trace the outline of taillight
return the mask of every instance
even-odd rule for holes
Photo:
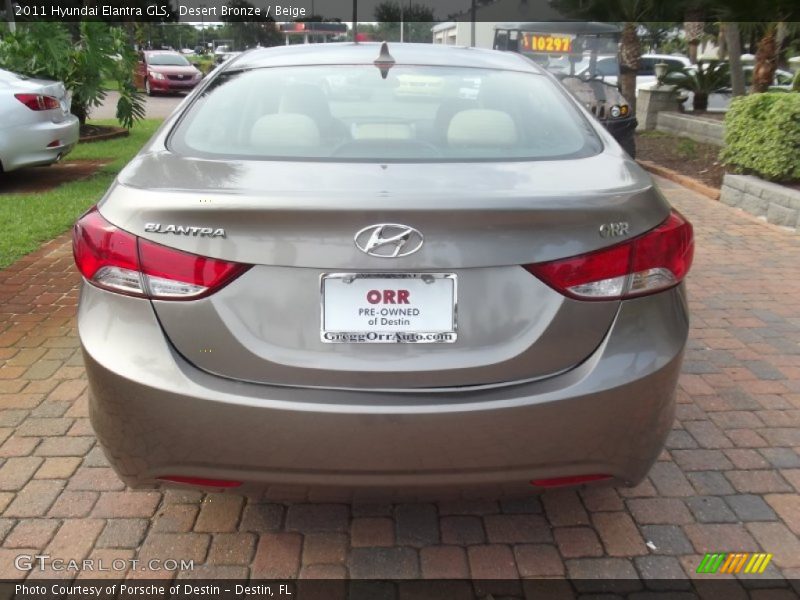
[[[525,265],[527,270],[564,295],[581,300],[603,300],[622,299],[650,294],[673,287],[683,280],[690,268],[694,252],[693,230],[691,224],[674,210],[663,224],[640,236],[601,250],[577,256],[544,263]]]
[[[73,251],[77,267],[89,283],[101,288],[125,294],[163,300],[188,300],[203,297],[215,292],[246,271],[251,266],[196,255],[166,247],[137,237],[110,224],[93,208],[77,221],[73,229]]]
[[[561,477],[540,479],[531,480],[530,484],[537,487],[544,487],[548,488],[581,485],[579,484],[610,480],[612,476],[605,474],[587,474],[583,475]]]
[[[167,476],[156,477],[159,480],[174,483],[196,486],[206,488],[233,488],[242,486],[242,482],[234,480],[226,480],[178,476],[167,475]]]
[[[24,104],[30,109],[36,111],[50,110],[59,108],[60,104],[56,97],[38,94],[32,94],[21,93],[15,94],[15,98]]]

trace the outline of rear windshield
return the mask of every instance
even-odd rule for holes
[[[156,66],[189,66],[190,62],[184,57],[178,54],[154,54],[148,56],[147,60],[148,64]]]
[[[375,161],[531,160],[590,156],[600,151],[601,145],[588,122],[553,83],[543,75],[471,68],[394,66],[384,80],[376,66],[264,68],[220,74],[190,107],[170,138],[170,147],[180,154],[218,158],[315,160],[322,161]]]

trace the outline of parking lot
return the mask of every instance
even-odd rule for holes
[[[79,279],[72,262],[69,238],[63,235],[0,273],[0,577],[8,579],[27,575],[14,567],[16,556],[43,553],[62,558],[193,560],[194,567],[179,577],[352,578],[462,578],[491,579],[551,577],[673,580],[669,587],[683,589],[707,552],[765,552],[775,555],[764,574],[746,576],[778,586],[777,577],[800,579],[800,237],[660,179],[668,200],[693,221],[697,238],[696,263],[689,279],[693,326],[678,393],[677,418],[666,448],[645,482],[633,489],[564,490],[519,500],[387,505],[275,504],[262,499],[184,491],[126,490],[108,466],[89,426],[86,384],[74,322]],[[121,572],[129,577],[178,577],[178,572],[138,568]],[[789,589],[773,591],[771,597],[792,597]],[[33,572],[30,577],[53,576],[53,571]]]
[[[168,95],[143,96],[145,103],[145,118],[164,118],[168,117],[181,101],[185,98],[185,94],[170,94]],[[91,114],[91,119],[116,119],[116,108],[119,97],[118,92],[110,91],[101,105],[92,109]]]

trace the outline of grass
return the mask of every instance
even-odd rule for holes
[[[43,243],[67,231],[79,215],[100,199],[116,175],[154,133],[162,120],[148,119],[136,124],[128,137],[101,142],[79,144],[68,157],[68,160],[82,159],[89,160],[113,159],[114,160],[88,179],[64,184],[50,191],[28,194],[0,194],[0,268],[6,267],[22,256],[36,249]],[[115,120],[97,120],[89,123],[100,125],[117,125]]]
[[[215,67],[214,57],[202,56],[191,56],[187,59],[195,66],[205,75]]]
[[[652,129],[654,130],[648,130],[638,131],[635,133],[639,136],[656,138],[668,136],[669,134],[658,130]]]
[[[679,157],[689,160],[697,158],[698,154],[697,144],[694,140],[687,138],[680,138],[677,143],[677,148],[676,150]]]
[[[119,91],[119,85],[117,81],[110,79],[104,79],[101,83],[102,88],[107,91]]]

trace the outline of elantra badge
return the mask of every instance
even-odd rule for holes
[[[424,241],[423,235],[415,228],[399,224],[376,224],[362,229],[355,234],[354,239],[355,245],[363,252],[371,256],[386,258],[397,258],[410,255],[420,250]]]
[[[146,223],[144,227],[145,232],[152,233],[184,235],[198,237],[208,237],[212,238],[219,237],[227,237],[224,228],[216,228],[155,223]]]

